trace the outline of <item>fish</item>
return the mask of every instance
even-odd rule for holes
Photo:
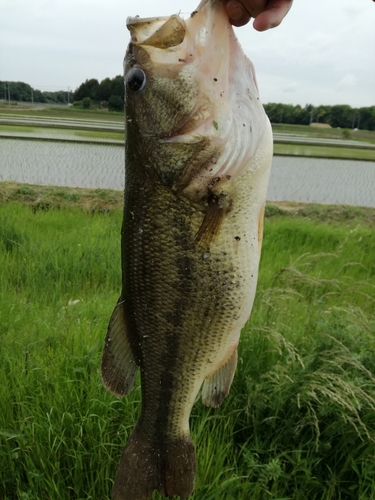
[[[249,318],[255,296],[262,242],[264,211],[273,150],[271,126],[261,104],[253,65],[245,55],[228,20],[222,0],[203,0],[187,20],[178,15],[151,18],[129,17],[126,22],[131,37],[124,60],[126,143],[124,210],[121,233],[122,291],[112,314],[105,339],[101,364],[101,376],[104,387],[117,397],[125,397],[134,387],[140,371],[141,407],[139,417],[123,451],[112,489],[112,498],[116,500],[148,500],[156,489],[165,497],[189,498],[194,489],[196,470],[195,451],[189,428],[190,412],[200,392],[204,405],[218,408],[229,392],[237,365],[237,351],[241,330]]]

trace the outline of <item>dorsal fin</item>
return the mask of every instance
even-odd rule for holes
[[[125,319],[122,295],[120,297],[110,319],[105,340],[105,345],[103,351],[101,365],[101,374],[103,386],[110,392],[119,397],[123,397],[129,393],[134,388],[138,370],[130,344]]]

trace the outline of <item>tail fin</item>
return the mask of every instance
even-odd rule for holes
[[[187,499],[194,489],[195,471],[195,457],[194,446],[190,436],[171,441],[161,442],[155,442],[146,437],[135,427],[123,452],[116,476],[111,496],[115,500],[150,500],[155,489],[166,497],[179,496],[183,499]]]

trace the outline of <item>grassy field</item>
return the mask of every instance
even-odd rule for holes
[[[274,132],[276,133],[293,134],[305,136],[312,138],[339,139],[344,139],[343,129],[337,128],[329,128],[315,126],[297,125],[281,124],[273,123],[272,126]],[[375,144],[375,131],[361,130],[351,131],[353,130],[348,130],[350,140],[364,141]]]
[[[251,320],[243,330],[238,368],[230,395],[219,410],[207,409],[198,401],[192,412],[191,425],[197,453],[197,482],[193,500],[283,499],[308,500],[375,499],[375,272],[375,209],[314,205],[281,204],[267,206],[264,241],[257,296]],[[99,375],[100,356],[108,320],[120,290],[120,233],[122,192],[69,189],[9,184],[0,184],[0,486],[1,500],[30,500],[107,499],[121,452],[139,412],[140,394],[139,386],[124,400],[115,399],[102,388]]]
[[[356,160],[375,161],[375,149],[363,149],[326,146],[312,146],[308,144],[274,144],[273,148],[275,155],[288,156],[307,156],[311,158],[339,158],[349,160]]]
[[[65,128],[64,129],[51,126],[47,128],[34,126],[4,125],[0,125],[0,133],[8,133],[22,137],[23,134],[33,134],[37,135],[38,140],[43,140],[44,138],[53,136],[54,138],[71,140],[80,138],[105,141],[110,140],[120,141],[124,142],[125,135],[124,132],[97,131],[93,130],[81,130]]]
[[[297,156],[307,157],[326,158],[348,159],[359,160],[375,161],[375,150],[344,147],[320,146],[316,146],[305,144],[280,144],[274,143],[274,155]]]
[[[0,114],[7,115],[22,115],[30,117],[62,118],[79,119],[102,120],[119,122],[123,122],[123,113],[119,112],[112,112],[101,110],[90,110],[80,109],[73,107],[31,107],[27,105],[12,103],[10,108],[7,103],[0,103]],[[343,130],[338,128],[328,128],[300,125],[291,125],[274,123],[272,126],[274,132],[279,133],[303,135],[309,137],[316,138],[339,139],[343,139]],[[351,140],[357,140],[375,143],[375,131],[359,130],[355,131],[349,131]]]
[[[112,112],[101,110],[92,110],[78,109],[74,107],[30,107],[30,105],[14,104],[10,107],[5,103],[0,103],[0,114],[17,116],[22,115],[30,117],[63,118],[78,119],[101,120],[120,122],[124,120],[122,112]],[[274,133],[294,134],[306,136],[312,138],[343,139],[343,130],[338,128],[329,128],[299,125],[291,125],[274,123],[272,126]],[[375,143],[375,131],[359,130],[349,132],[351,140],[355,140]]]
[[[52,136],[59,139],[65,139],[70,140],[83,138],[87,140],[98,141],[114,140],[123,142],[125,139],[125,134],[120,132],[81,130],[65,128],[64,129],[53,126],[47,128],[43,127],[39,127],[35,125],[30,126],[10,125],[0,125],[0,133],[9,133],[20,136],[24,134],[32,134],[37,135],[39,141]],[[279,155],[328,158],[337,158],[375,161],[375,150],[345,147],[317,146],[305,144],[284,144],[274,143],[274,154]]]
[[[113,122],[120,123],[124,121],[123,113],[94,110],[86,110],[73,107],[38,107],[31,108],[22,104],[14,105],[9,108],[7,104],[0,103],[0,114],[14,117],[70,119],[114,121]],[[303,156],[330,158],[339,158],[375,161],[375,150],[353,148],[353,147],[316,146],[308,144],[280,144],[276,143],[274,149],[276,155]],[[49,129],[38,127],[36,123],[28,125],[0,125],[0,132],[9,132],[20,135],[27,132],[40,134],[42,140],[44,134],[53,132],[64,138],[64,136],[80,136],[88,139],[107,140],[105,139],[124,140],[124,134],[110,131],[98,131],[61,129],[61,125],[51,125]],[[344,139],[343,130],[339,129],[314,127],[298,125],[272,124],[273,132],[301,136],[308,138]],[[357,130],[359,131],[346,131],[350,140],[375,144],[375,131]]]
[[[98,120],[102,120],[118,122],[124,122],[124,116],[122,112],[112,112],[101,110],[90,110],[78,109],[72,106],[70,107],[32,107],[20,104],[14,104],[10,107],[4,103],[0,103],[0,114],[16,116],[21,115],[30,117],[47,118],[62,118],[75,119]]]

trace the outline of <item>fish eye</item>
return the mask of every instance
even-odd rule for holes
[[[146,75],[142,69],[138,68],[133,68],[129,73],[127,76],[126,81],[128,87],[131,91],[136,92],[141,90],[145,87],[146,81]]]

